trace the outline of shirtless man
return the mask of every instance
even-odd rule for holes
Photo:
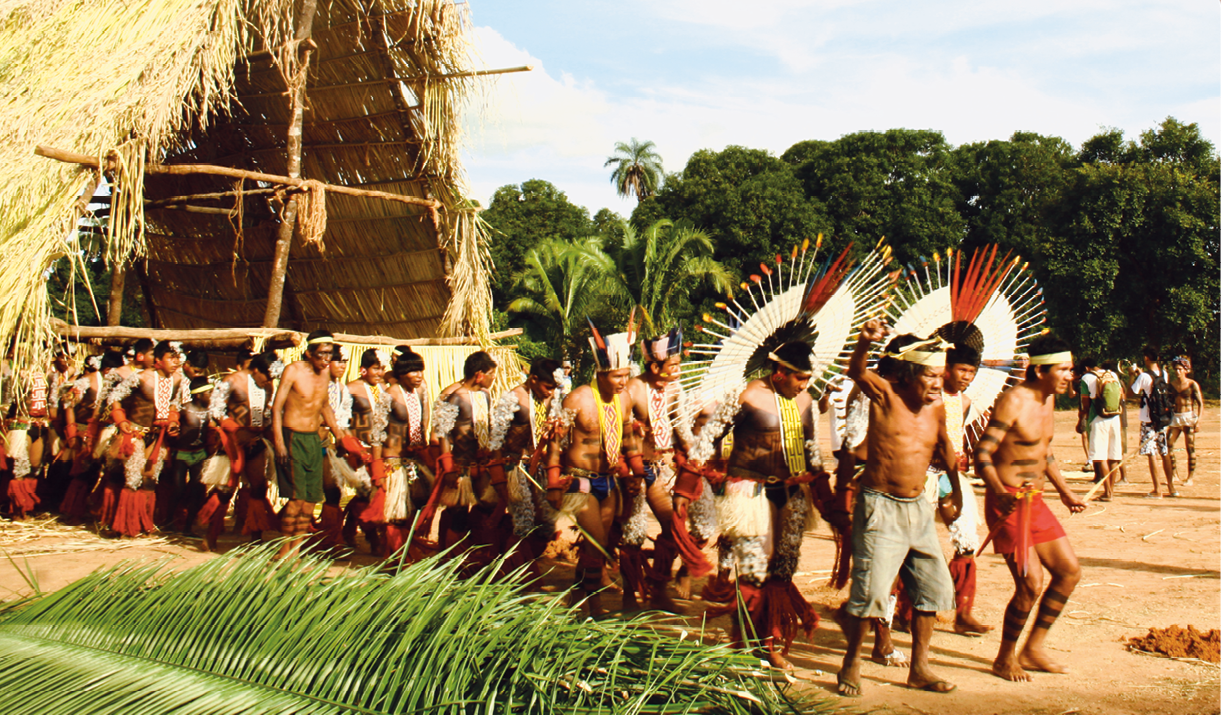
[[[589,341],[594,352],[596,375],[594,385],[582,385],[574,389],[563,402],[564,420],[572,419],[570,430],[551,439],[547,458],[547,499],[553,508],[570,516],[584,534],[575,575],[576,586],[587,595],[586,602],[591,618],[603,614],[600,593],[603,573],[610,547],[608,535],[620,498],[616,488],[616,478],[623,478],[627,492],[643,487],[642,478],[632,474],[643,474],[644,466],[631,430],[632,410],[624,395],[629,378],[634,334],[626,332],[603,336],[597,332]]]
[[[1015,593],[1005,612],[1000,650],[991,671],[1010,681],[1030,681],[1027,668],[1063,674],[1067,668],[1051,660],[1043,647],[1048,631],[1059,615],[1080,578],[1080,566],[1064,532],[1043,500],[1044,482],[1049,479],[1072,514],[1083,511],[1086,505],[1069,490],[1050,448],[1054,429],[1054,397],[1068,390],[1074,364],[1066,342],[1046,333],[1027,346],[1030,362],[1024,382],[1006,390],[999,398],[985,432],[975,447],[976,472],[986,483],[985,511],[996,553],[1003,554],[1015,583]],[[1015,650],[1034,603],[1039,602],[1038,617],[1019,657]],[[1051,572],[1052,579],[1041,599],[1044,566]]]
[[[380,515],[385,533],[383,541],[387,553],[392,554],[404,545],[411,526],[411,517],[431,492],[433,484],[433,468],[427,457],[429,442],[427,431],[430,407],[427,385],[424,380],[424,359],[409,349],[399,353],[394,365],[394,383],[388,389],[390,402],[381,453],[381,489],[385,495],[383,511]]]
[[[71,480],[59,508],[62,517],[69,523],[80,523],[88,514],[88,499],[97,479],[92,449],[98,430],[95,416],[98,400],[103,388],[103,376],[100,371],[102,361],[100,356],[91,356],[85,360],[84,374],[75,380],[71,394],[62,405],[65,415],[65,438],[72,453]]]
[[[328,427],[321,425],[319,435],[325,446],[326,456],[323,466],[323,491],[325,501],[322,505],[318,528],[320,535],[320,546],[325,549],[338,548],[343,542],[343,514],[341,510],[342,486],[353,471],[352,467],[339,459],[334,441]],[[343,379],[347,369],[348,360],[343,348],[335,344],[329,367],[328,402],[339,428],[346,436],[350,423],[353,399]]]
[[[266,355],[260,354],[245,362],[246,366],[231,373],[219,382],[215,391],[216,399],[223,401],[225,412],[220,424],[226,451],[230,458],[231,474],[243,482],[238,498],[235,514],[241,517],[241,534],[259,542],[263,530],[275,529],[273,508],[268,499],[266,438],[271,427],[270,412],[270,400],[273,387],[270,363]]]
[[[347,388],[351,396],[351,418],[346,430],[360,443],[367,458],[365,466],[357,467],[359,482],[355,485],[356,495],[349,503],[346,510],[343,536],[349,547],[355,548],[356,529],[359,524],[367,539],[371,552],[376,555],[384,555],[384,545],[380,538],[380,531],[377,524],[360,519],[369,505],[375,486],[369,471],[373,460],[379,459],[384,427],[383,423],[388,404],[385,393],[384,377],[385,371],[376,349],[366,349],[361,356],[359,378],[348,383]]]
[[[712,476],[722,536],[730,541],[738,575],[737,590],[750,624],[744,623],[736,599],[726,607],[710,610],[709,615],[735,614],[734,641],[739,646],[761,646],[773,667],[792,669],[786,657],[800,623],[808,635],[817,627],[819,618],[792,582],[800,556],[800,547],[813,502],[809,484],[829,481],[817,443],[817,405],[807,389],[812,376],[811,346],[796,340],[782,345],[766,355],[772,373],[765,379],[752,380],[728,395],[701,430],[699,440],[689,457],[697,464],[706,463],[714,453],[714,441],[732,427],[733,442],[723,482]]]
[[[318,434],[322,423],[329,428],[336,442],[348,449],[359,447],[338,428],[328,400],[329,367],[334,347],[333,336],[326,330],[309,333],[302,359],[285,368],[275,395],[272,411],[272,429],[277,466],[280,495],[289,500],[280,517],[282,535],[288,537],[277,556],[283,558],[295,553],[302,536],[308,531],[315,504],[323,500],[322,485],[323,446]]]
[[[860,478],[852,523],[853,566],[850,597],[844,608],[843,628],[849,645],[838,678],[840,695],[860,695],[860,648],[864,633],[864,619],[884,617],[895,577],[901,575],[913,603],[911,662],[907,682],[910,687],[946,694],[956,687],[932,673],[927,660],[936,611],[954,608],[954,589],[935,528],[933,512],[923,497],[928,467],[936,452],[947,466],[952,490],[950,512],[956,518],[962,495],[957,473],[957,458],[947,432],[941,399],[945,358],[940,340],[922,341],[911,335],[898,336],[888,345],[878,369],[893,377],[894,383],[866,367],[870,344],[887,336],[887,327],[877,318],[863,324],[847,372],[870,401],[867,447],[869,460]]]
[[[674,559],[682,553],[687,578],[704,576],[712,568],[685,529],[687,513],[694,492],[679,493],[676,489],[676,450],[686,451],[691,446],[684,442],[670,417],[677,414],[681,388],[678,382],[681,370],[682,334],[677,328],[656,339],[641,342],[646,368],[641,375],[630,380],[626,389],[637,423],[643,426],[642,454],[645,464],[645,491],[643,496],[661,527],[661,532],[654,542],[654,558],[647,585],[642,582],[644,559],[640,554],[645,536],[645,514],[639,513],[641,504],[637,501],[625,528],[620,564],[625,583],[624,610],[636,608],[636,592],[648,598],[653,609],[675,612],[680,610],[665,590],[671,580]],[[633,554],[640,567],[635,573],[629,566],[629,554]],[[675,536],[689,541],[681,551]],[[681,513],[682,527],[676,524],[676,513]],[[690,596],[688,586],[680,591],[684,597]]]
[[[1174,446],[1180,433],[1184,437],[1188,466],[1188,477],[1182,484],[1186,486],[1192,483],[1196,466],[1195,435],[1198,430],[1198,422],[1203,410],[1203,401],[1201,389],[1197,382],[1188,377],[1191,371],[1190,361],[1183,357],[1176,357],[1171,360],[1171,366],[1175,376],[1169,383],[1175,395],[1174,415],[1167,436],[1168,451],[1171,457],[1172,471],[1175,471]]]
[[[468,553],[480,564],[490,563],[494,555],[488,546],[498,549],[503,546],[501,535],[496,533],[496,526],[508,502],[506,478],[503,461],[491,453],[491,413],[492,397],[488,389],[494,384],[498,366],[489,353],[477,350],[465,359],[462,383],[435,406],[433,430],[441,450],[436,477],[440,482],[440,504],[445,507],[441,517],[439,541],[444,549],[469,534]]]
[[[155,528],[151,518],[155,504],[155,489],[162,467],[162,463],[169,450],[167,439],[179,434],[179,404],[185,388],[185,380],[179,371],[180,356],[168,342],[162,342],[152,350],[153,368],[132,374],[109,393],[110,417],[121,433],[120,458],[123,462],[125,488],[121,491],[110,527],[123,536],[134,537]]]
[[[174,457],[168,479],[173,484],[171,503],[166,510],[168,527],[176,526],[181,515],[185,514],[180,527],[183,534],[192,535],[192,525],[207,496],[207,488],[199,481],[205,459],[216,451],[218,441],[209,416],[210,395],[214,387],[204,376],[189,379],[189,396],[184,396],[180,414],[180,431],[173,441]]]
[[[558,387],[559,362],[549,358],[535,358],[531,363],[526,380],[502,396],[493,412],[492,449],[499,450],[499,457],[503,460],[509,486],[509,510],[513,526],[513,538],[518,544],[519,558],[509,560],[512,566],[527,562],[532,563],[543,553],[543,542],[550,539],[551,533],[540,533],[534,539],[536,525],[541,523],[541,508],[539,489],[534,485],[540,476],[545,447],[555,429],[554,400]]]

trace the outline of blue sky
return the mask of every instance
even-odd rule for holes
[[[799,140],[835,138],[854,131],[902,128],[941,130],[952,145],[1009,137],[1017,130],[1060,136],[1076,146],[1102,129],[1116,126],[1132,139],[1169,116],[1199,124],[1204,136],[1217,145],[1221,135],[1221,4],[1214,1],[1034,0],[1018,3],[929,0],[921,4],[863,0],[764,0],[754,5],[720,0],[519,0],[469,0],[483,62],[493,68],[534,65],[534,72],[503,76],[491,84],[482,111],[469,122],[470,138],[465,162],[473,196],[486,204],[497,187],[536,178],[549,180],[592,214],[604,206],[627,216],[636,202],[617,197],[603,165],[616,143],[634,137],[655,142],[668,171],[680,171],[693,151],[736,144],[780,153]]]

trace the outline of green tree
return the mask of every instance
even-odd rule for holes
[[[620,142],[616,143],[613,155],[606,160],[604,167],[615,166],[611,176],[611,182],[621,197],[636,196],[638,202],[656,193],[664,174],[661,157],[652,141],[640,142],[633,137],[629,143]]]
[[[1046,241],[1054,225],[1072,170],[1079,162],[1071,146],[1062,139],[1018,131],[1007,141],[998,140],[962,145],[952,151],[953,181],[958,190],[957,210],[966,222],[966,234],[961,245],[964,250],[995,243],[1028,258],[1034,255]]]
[[[480,215],[492,229],[489,249],[495,268],[493,287],[493,300],[496,305],[504,305],[513,298],[513,276],[524,268],[526,254],[531,248],[551,239],[568,240],[590,235],[595,229],[586,209],[570,203],[565,193],[546,181],[535,179],[516,185],[503,186],[494,193],[490,206]]]
[[[736,282],[733,274],[712,257],[714,246],[707,234],[690,226],[678,225],[668,219],[660,219],[640,233],[628,226],[621,244],[608,246],[592,241],[581,244],[577,248],[585,254],[589,263],[600,275],[603,293],[612,294],[625,308],[640,308],[642,332],[647,335],[655,335],[674,326],[680,321],[689,323],[692,312],[691,293],[701,286],[723,293],[731,291]]]
[[[787,253],[792,246],[830,227],[820,201],[807,199],[790,165],[765,151],[730,145],[722,151],[701,150],[694,153],[681,173],[670,175],[656,198],[638,204],[631,221],[636,227],[649,226],[662,217],[704,228],[714,247],[714,258],[737,274],[756,272],[758,263],[770,260],[777,253]]]
[[[953,182],[950,157],[951,149],[939,131],[896,129],[883,132],[863,132],[847,135],[833,142],[801,142],[787,150],[782,158],[794,168],[808,198],[823,205],[834,235],[859,247],[872,248],[884,235],[900,262],[907,263],[947,247],[958,248],[966,229],[965,222],[957,210],[958,191]]]

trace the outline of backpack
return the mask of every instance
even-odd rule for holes
[[[1123,387],[1114,373],[1108,370],[1099,375],[1099,397],[1096,401],[1097,407],[1097,414],[1102,417],[1111,417],[1121,413],[1123,398]]]
[[[1173,393],[1163,374],[1157,374],[1147,371],[1152,381],[1149,393],[1142,393],[1142,403],[1147,409],[1150,422],[1155,429],[1159,430],[1167,428],[1173,419],[1175,401]]]

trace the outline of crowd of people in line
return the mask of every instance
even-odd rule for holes
[[[696,579],[708,576],[702,595],[710,616],[733,615],[737,645],[759,649],[776,668],[790,668],[787,655],[798,632],[812,633],[820,619],[793,580],[806,532],[819,514],[831,527],[838,547],[832,581],[851,590],[837,617],[848,641],[838,691],[859,695],[862,639],[874,631],[873,659],[910,668],[909,685],[942,693],[955,687],[929,670],[928,653],[936,611],[955,611],[954,631],[978,636],[993,630],[972,615],[981,525],[1014,580],[993,672],[1011,681],[1029,680],[1028,670],[1063,672],[1043,644],[1081,575],[1073,549],[1043,498],[1046,481],[1073,514],[1086,505],[1067,485],[1052,450],[1054,397],[1080,389],[1081,432],[1106,500],[1122,475],[1123,395],[1141,396],[1141,454],[1147,454],[1158,496],[1156,456],[1163,456],[1168,495],[1176,496],[1170,445],[1182,433],[1188,446],[1188,483],[1196,467],[1192,439],[1203,403],[1188,363],[1174,360],[1175,380],[1165,381],[1154,350],[1145,351],[1145,371],[1132,371],[1130,384],[1088,358],[1075,364],[1067,344],[1047,333],[1030,342],[1011,386],[991,405],[971,405],[966,393],[980,364],[980,352],[967,345],[890,332],[881,320],[866,321],[841,377],[815,398],[811,345],[795,340],[768,349],[765,371],[701,405],[680,388],[684,343],[678,330],[642,341],[630,330],[589,339],[596,370],[590,383],[573,386],[569,369],[554,359],[534,359],[520,384],[498,396],[490,392],[501,366],[485,351],[466,357],[461,380],[430,396],[424,358],[408,346],[361,353],[357,379],[345,382],[350,357],[326,330],[309,334],[299,361],[283,366],[274,353],[240,354],[232,372],[209,375],[209,354],[149,340],[86,359],[78,375],[69,353],[58,353],[49,372],[27,371],[8,411],[3,498],[12,519],[52,510],[71,523],[94,521],[108,534],[132,538],[158,530],[200,535],[203,550],[216,549],[227,520],[248,540],[276,530],[284,537],[279,556],[290,557],[306,540],[318,549],[366,548],[374,555],[412,561],[439,550],[475,569],[495,565],[505,573],[534,574],[562,516],[580,532],[574,589],[592,616],[601,615],[607,588],[622,590],[623,606],[681,612]],[[819,415],[830,413],[834,463],[824,461],[819,444]],[[910,629],[913,645],[910,660],[890,643],[891,627]],[[935,530],[938,519],[948,527],[954,552],[948,563]],[[983,525],[969,471],[984,484]],[[968,415],[986,425],[977,441],[967,438]],[[1016,647],[1033,609],[1037,617],[1022,649]]]

